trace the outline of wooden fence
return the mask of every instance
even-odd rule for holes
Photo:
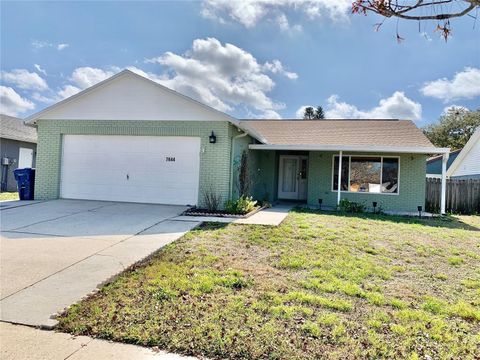
[[[480,214],[480,179],[459,180],[453,179],[447,179],[446,194],[446,212],[469,214]],[[435,178],[426,178],[426,211],[433,212],[439,212],[441,197],[441,179]]]

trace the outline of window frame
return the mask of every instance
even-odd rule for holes
[[[380,184],[382,184],[383,176],[383,158],[394,158],[398,160],[398,185],[396,193],[376,192],[358,192],[347,190],[340,190],[341,193],[361,194],[380,195],[396,196],[400,195],[400,182],[401,156],[396,156],[370,155],[350,154],[342,154],[342,157],[348,157],[348,175],[347,188],[350,189],[351,163],[351,157],[367,157],[380,158],[380,170],[381,168],[380,177]],[[335,162],[335,157],[339,157],[339,154],[332,154],[331,188],[331,192],[338,193],[338,189],[334,188]]]

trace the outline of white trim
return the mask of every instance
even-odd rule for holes
[[[476,129],[476,130],[471,136],[467,143],[454,160],[449,167],[446,173],[448,177],[452,176],[452,175],[473,147],[476,142],[480,140],[480,127]]]
[[[445,215],[446,211],[446,180],[447,166],[449,155],[448,153],[442,155],[442,169],[441,186],[441,190],[440,209],[440,213]]]
[[[341,193],[352,194],[360,194],[383,195],[391,195],[396,196],[400,195],[400,178],[401,160],[400,156],[395,156],[371,155],[348,154],[343,154],[342,157],[348,157],[348,162],[349,166],[348,173],[347,190],[350,186],[351,164],[351,157],[380,157],[381,161],[381,165],[380,184],[382,184],[383,170],[383,158],[394,158],[398,159],[398,184],[396,193],[374,192],[358,192],[346,190],[341,190]],[[334,171],[335,167],[334,162],[335,157],[340,156],[337,154],[332,154],[331,188],[330,192],[338,192],[338,190],[334,188]],[[338,187],[339,189],[341,184],[340,183]]]
[[[368,152],[373,153],[377,152],[396,153],[407,153],[430,154],[439,154],[447,153],[451,150],[448,148],[424,147],[409,146],[407,147],[397,146],[375,146],[353,145],[314,145],[308,144],[304,145],[300,144],[293,145],[257,144],[252,144],[248,147],[253,150],[287,150],[310,151],[349,151]]]

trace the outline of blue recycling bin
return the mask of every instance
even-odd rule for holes
[[[14,169],[14,176],[16,181],[20,200],[34,200],[34,193],[35,173],[35,169],[29,168],[24,168],[20,169]]]

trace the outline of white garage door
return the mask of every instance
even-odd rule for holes
[[[197,205],[199,178],[200,137],[124,136],[63,135],[63,151],[61,169],[61,185],[60,194],[62,198],[118,201],[186,205]]]

